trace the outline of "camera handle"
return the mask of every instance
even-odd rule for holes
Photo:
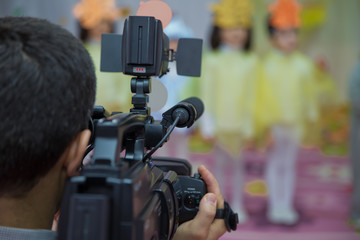
[[[132,112],[149,116],[151,111],[150,107],[147,106],[148,100],[149,102],[149,97],[148,93],[150,93],[151,89],[151,78],[147,77],[135,77],[131,79],[131,93],[135,93],[132,97],[132,103],[134,107],[130,109],[130,112]]]

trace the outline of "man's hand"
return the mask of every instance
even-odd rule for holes
[[[223,219],[214,219],[216,212],[216,208],[223,209],[224,207],[224,200],[222,195],[217,181],[211,172],[202,165],[197,169],[200,175],[207,185],[208,193],[204,196],[200,202],[199,209],[198,213],[193,220],[183,223],[177,230],[174,236],[174,240],[212,240],[217,239],[221,236],[226,232],[226,228],[225,223]]]

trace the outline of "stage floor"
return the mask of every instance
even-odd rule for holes
[[[245,162],[246,170],[245,205],[249,218],[247,222],[238,226],[238,231],[226,234],[220,239],[225,240],[301,240],[351,240],[360,239],[360,234],[348,224],[349,208],[349,200],[351,192],[351,176],[349,168],[349,161],[347,157],[336,157],[323,155],[319,150],[310,148],[303,148],[299,154],[297,173],[298,174],[295,201],[296,208],[300,216],[300,220],[298,224],[291,226],[285,226],[275,225],[269,222],[266,218],[267,201],[265,184],[263,177],[265,162],[265,153],[251,149],[245,150],[243,156]],[[204,164],[213,172],[214,161],[211,152],[205,154],[193,153],[190,154],[190,161],[195,167],[200,164]],[[224,196],[230,200],[232,190],[231,181],[226,181],[227,185],[223,192]],[[229,168],[227,176],[231,177],[232,172]]]

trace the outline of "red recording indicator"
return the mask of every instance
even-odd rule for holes
[[[146,73],[146,68],[142,67],[134,67],[133,70],[134,73]]]

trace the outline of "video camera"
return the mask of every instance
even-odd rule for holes
[[[165,142],[175,127],[190,127],[201,115],[204,108],[202,102],[196,98],[186,99],[164,113],[162,121],[155,121],[150,114],[150,110],[147,106],[151,85],[151,76],[163,76],[168,70],[168,62],[176,59],[178,74],[200,76],[202,39],[180,39],[177,53],[169,48],[169,41],[163,31],[161,22],[153,17],[130,16],[125,22],[123,35],[115,34],[103,34],[101,49],[101,71],[112,72],[121,72],[135,76],[131,81],[131,90],[134,94],[132,98],[133,107],[129,113],[120,113],[108,114],[103,107],[94,107],[91,124],[93,134],[87,154],[93,149],[93,155],[89,165],[82,169],[81,175],[70,179],[67,184],[61,210],[59,225],[59,239],[73,240],[86,239],[130,239],[171,239],[179,224],[192,219],[197,213],[200,200],[207,191],[205,184],[198,173],[191,177],[191,166],[186,160],[165,158],[152,158],[152,154]]]

